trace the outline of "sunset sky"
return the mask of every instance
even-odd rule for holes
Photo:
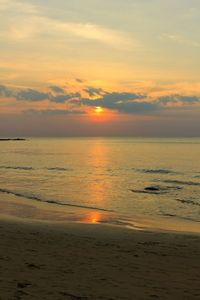
[[[198,136],[200,130],[200,0],[75,0],[71,1],[63,0],[20,0],[0,0],[0,136],[99,136],[104,135],[113,136]]]

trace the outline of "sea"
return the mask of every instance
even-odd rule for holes
[[[33,220],[44,222],[81,222],[101,224],[107,224],[142,229],[147,227],[151,228],[200,232],[200,138],[107,138],[101,137],[93,138],[74,138],[28,138],[23,141],[0,141],[0,216],[11,216],[28,221]]]

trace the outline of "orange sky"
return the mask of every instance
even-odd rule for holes
[[[200,38],[198,26],[200,19],[200,3],[194,0],[187,1],[177,0],[150,1],[132,0],[128,1],[118,0],[103,1],[78,0],[72,1],[52,0],[48,4],[43,0],[34,1],[30,0],[0,0],[0,35],[1,41],[0,56],[0,135],[71,135],[155,135],[195,135],[199,132],[200,102],[200,77],[199,58]],[[100,107],[98,113],[95,107]]]

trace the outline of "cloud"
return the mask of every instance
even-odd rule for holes
[[[77,92],[78,93],[67,93],[59,95],[54,96],[52,95],[49,96],[50,101],[58,103],[64,103],[69,100],[71,100],[75,98],[80,98],[81,96],[81,94]]]
[[[197,104],[200,104],[200,97],[193,95],[189,96],[185,95],[169,95],[156,98],[153,99],[144,94],[132,93],[124,92],[118,93],[120,92],[111,92],[113,93],[103,92],[106,93],[99,98],[96,99],[84,98],[77,100],[70,101],[74,104],[79,105],[83,105],[87,106],[92,107],[100,106],[105,108],[115,110],[122,113],[148,114],[154,112],[164,110],[166,106],[180,107],[181,106],[189,106]]]
[[[17,16],[9,22],[9,26],[3,36],[5,39],[9,39],[17,41],[32,40],[35,38],[41,38],[45,36],[49,38],[53,38],[54,40],[58,40],[63,43],[67,41],[68,39],[73,37],[76,38],[94,41],[108,45],[114,47],[121,49],[128,50],[132,49],[134,47],[138,46],[139,43],[135,41],[125,32],[102,26],[89,22],[85,23],[73,22],[63,22],[59,20],[42,16],[36,14],[32,16]]]
[[[186,38],[180,35],[172,34],[163,34],[161,37],[162,40],[164,40],[175,43],[180,44],[182,44],[198,48],[200,47],[200,43]]]
[[[9,97],[11,97],[13,93],[12,94],[12,90],[8,89],[6,86],[0,85],[0,96]]]
[[[48,100],[51,102],[60,103],[64,103],[69,100],[78,99],[81,97],[81,94],[77,92],[75,93],[68,93],[61,87],[57,86],[53,86],[49,87],[50,91],[51,92],[43,92],[33,89],[17,89],[9,88],[3,85],[0,85],[0,95],[4,96],[5,97],[13,97],[17,100],[22,101],[32,101],[32,102]],[[60,92],[61,93],[55,95],[51,93],[52,89],[55,93],[55,90]]]
[[[48,101],[50,106],[54,104],[54,108],[52,111],[51,109],[39,111],[36,112],[42,114],[62,114],[82,114],[89,107],[93,107],[100,106],[107,109],[118,111],[119,113],[136,114],[148,114],[159,111],[169,110],[170,107],[176,108],[183,107],[187,108],[193,106],[197,107],[200,103],[200,96],[194,95],[188,95],[172,94],[151,98],[148,94],[129,92],[107,92],[100,88],[92,87],[87,87],[83,88],[82,92],[87,92],[90,97],[82,97],[81,92],[75,92],[65,91],[62,87],[55,85],[49,87],[46,92],[35,89],[24,89],[7,87],[3,85],[0,85],[0,95],[4,98],[13,98],[17,101],[24,102],[37,102]],[[67,104],[74,107],[66,110],[65,108],[59,109],[62,104]],[[57,110],[55,106],[59,106]],[[31,110],[33,114],[35,112]]]
[[[189,104],[196,103],[200,102],[200,97],[194,96],[179,96],[180,101],[183,103]]]
[[[116,103],[113,107],[113,108],[122,113],[134,114],[146,114],[154,112],[161,109],[161,108],[158,104],[150,102],[145,102],[146,101],[142,102],[126,102]]]
[[[126,38],[124,36],[121,32],[116,32],[118,31],[110,29],[91,23],[74,23],[70,22],[66,23],[63,23],[56,21],[53,22],[49,20],[49,22],[54,30],[55,30],[66,33],[70,33],[76,36],[86,39],[96,40],[96,41],[111,45],[120,45],[120,43],[127,43],[127,45],[130,41]]]
[[[106,93],[102,99],[105,103],[108,102],[113,102],[128,101],[132,100],[145,98],[145,95],[140,94],[136,93],[124,92],[112,92],[110,93]]]
[[[144,98],[145,98],[145,96],[140,94],[135,93],[121,92],[113,92],[109,93],[107,92],[100,98],[96,99],[84,98],[79,101],[79,103],[86,105],[93,106],[101,106],[109,108],[117,107],[115,106],[118,105],[123,102],[132,101],[137,99],[138,100]],[[72,101],[75,103],[78,101]]]
[[[192,96],[176,95],[166,95],[168,96],[163,96],[156,99],[157,102],[161,104],[168,105],[168,104],[177,105],[175,104],[190,105],[200,103],[200,97],[196,96]]]
[[[9,11],[14,10],[12,11],[28,14],[33,14],[37,13],[38,10],[36,6],[32,4],[28,3],[24,1],[12,0],[0,0],[0,11]]]
[[[113,92],[111,93],[107,93],[102,97],[97,99],[93,99],[85,98],[79,100],[75,100],[71,101],[73,104],[80,105],[85,105],[90,107],[94,107],[99,106],[109,109],[116,110],[119,112],[124,113],[137,113],[139,114],[144,113],[144,114],[158,110],[160,107],[158,103],[147,102],[146,97],[145,95],[135,93],[121,92],[122,93],[117,92]]]
[[[45,100],[49,98],[49,94],[47,93],[43,93],[36,90],[30,89],[26,89],[28,90],[22,90],[17,92],[16,97],[17,100],[21,100],[34,101],[41,101]]]
[[[38,110],[34,109],[30,109],[25,111],[24,112],[28,114],[41,115],[49,116],[58,115],[81,115],[85,114],[85,111],[81,110],[71,110],[61,109],[63,110],[59,109],[48,109]]]
[[[97,96],[101,96],[105,94],[106,92],[102,89],[100,88],[88,87],[84,89],[85,93],[86,91],[90,97]]]
[[[61,94],[59,93],[64,93],[65,92],[64,89],[58,86],[53,85],[55,86],[50,86],[49,89],[56,93]]]
[[[79,78],[74,79],[76,80],[76,82],[80,83],[84,83],[84,80],[83,80]]]

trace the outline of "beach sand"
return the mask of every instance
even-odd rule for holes
[[[200,235],[139,231],[106,225],[79,224],[71,223],[66,224],[30,223],[1,219],[0,224],[0,296],[1,300],[28,299],[48,300],[87,299],[125,299],[129,300],[150,299],[176,299],[185,300],[200,299]]]

